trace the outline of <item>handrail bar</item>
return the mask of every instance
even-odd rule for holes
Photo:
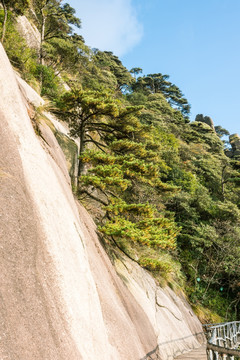
[[[204,327],[213,328],[223,327],[222,326],[233,324],[240,324],[240,321],[235,321],[231,322],[226,322],[214,324],[205,324],[201,325]]]
[[[207,346],[208,349],[215,351],[219,352],[217,353],[226,354],[228,355],[240,357],[240,350],[225,348],[227,347],[223,347],[208,343]]]

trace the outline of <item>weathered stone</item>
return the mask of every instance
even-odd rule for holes
[[[237,134],[233,134],[229,136],[229,140],[231,145],[234,152],[239,151],[240,151],[240,136]]]
[[[226,154],[228,156],[232,158],[239,159],[240,157],[240,136],[237,134],[233,134],[229,136],[229,141],[232,148],[232,149],[227,151]]]
[[[211,117],[207,116],[203,116],[203,114],[198,114],[197,116],[196,114],[195,121],[202,122],[208,125],[215,131],[213,120],[212,121]]]

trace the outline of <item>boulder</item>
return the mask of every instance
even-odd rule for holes
[[[237,134],[233,134],[229,136],[229,141],[231,145],[232,149],[229,151],[230,157],[239,158],[240,156],[240,136]]]
[[[207,116],[203,116],[203,114],[198,114],[197,116],[196,114],[195,121],[202,122],[208,125],[209,126],[215,131],[213,120],[212,121],[211,117]]]

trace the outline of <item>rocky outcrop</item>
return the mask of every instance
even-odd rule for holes
[[[201,325],[181,293],[177,295],[169,288],[161,289],[147,272],[123,256],[115,261],[116,271],[105,252],[96,234],[95,225],[85,209],[75,202],[72,194],[69,175],[64,154],[54,135],[58,124],[49,118],[45,123],[40,124],[41,137],[34,132],[30,116],[31,103],[41,103],[41,99],[21,80],[17,79],[3,50],[0,45],[0,134],[1,138],[0,157],[0,291],[1,298],[0,358],[19,360],[66,360],[111,360],[126,359],[131,360],[148,359],[148,353],[154,359],[170,360],[176,355],[199,345],[203,341]]]
[[[240,136],[237,134],[233,134],[229,136],[229,141],[232,149],[229,151],[228,151],[227,155],[234,158],[239,159],[240,159]]]
[[[215,131],[213,120],[212,121],[211,117],[207,116],[203,116],[203,114],[198,114],[197,116],[196,114],[195,121],[200,122],[202,122],[208,125],[209,126]]]

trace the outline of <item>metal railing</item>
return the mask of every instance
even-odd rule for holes
[[[208,324],[203,326],[206,332],[207,342],[208,340],[207,347],[207,352],[208,360],[231,360],[240,359],[240,321],[236,321],[234,322],[230,322],[218,324]]]

